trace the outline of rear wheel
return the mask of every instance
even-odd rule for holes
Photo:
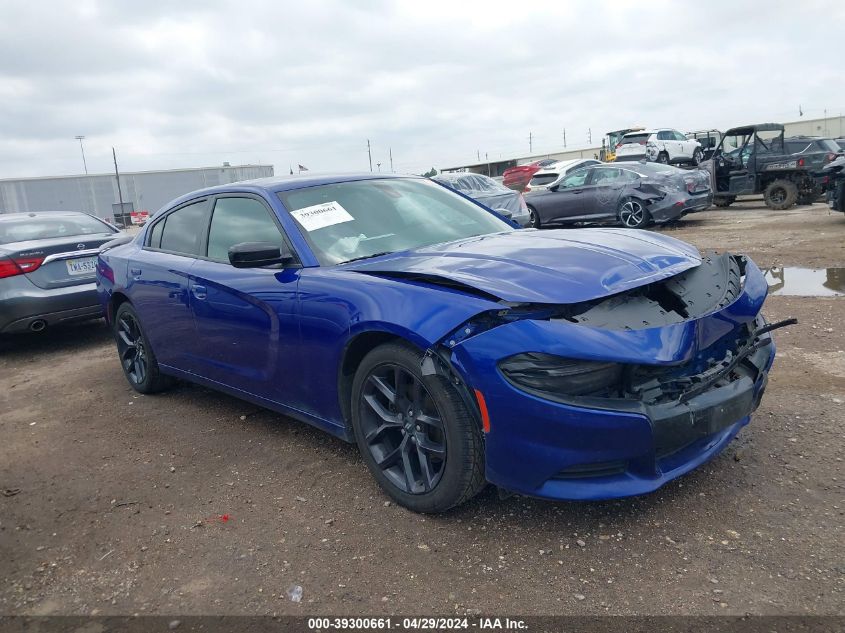
[[[703,158],[703,153],[701,149],[699,148],[694,151],[693,156],[693,163],[698,166],[701,162]]]
[[[659,153],[657,157],[656,162],[664,164],[668,164],[669,162],[669,156],[667,152],[664,151]]]
[[[651,220],[650,214],[643,203],[635,199],[627,199],[621,203],[618,213],[619,219],[625,227],[632,228],[643,228],[649,224]]]
[[[783,210],[792,206],[796,203],[798,196],[798,187],[791,181],[783,179],[779,179],[770,183],[764,190],[764,200],[766,205],[773,210]]]
[[[528,206],[529,216],[529,227],[536,228],[540,229],[541,225],[539,215],[534,207]]]
[[[422,354],[407,344],[390,343],[376,348],[365,357],[356,373],[353,385],[352,421],[355,438],[364,460],[379,485],[398,503],[416,512],[443,512],[470,499],[485,486],[483,440],[479,424],[452,384],[439,375],[423,376],[420,370]]]
[[[125,376],[132,387],[140,393],[149,394],[162,391],[172,386],[174,379],[160,373],[156,358],[142,329],[137,314],[130,303],[122,303],[116,312],[114,322],[114,332],[121,364]]]

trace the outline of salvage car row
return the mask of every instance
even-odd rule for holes
[[[734,128],[724,133],[714,130],[691,133],[685,136],[676,130],[666,128],[653,130],[636,128],[609,133],[607,143],[601,150],[603,159],[616,164],[628,162],[674,164],[706,170],[710,176],[715,205],[723,207],[729,206],[741,195],[762,194],[767,207],[779,210],[788,208],[795,204],[809,204],[833,187],[825,167],[845,153],[836,139],[796,136],[785,138],[785,128],[782,124],[765,123]],[[534,178],[538,178],[536,185],[549,186],[542,174],[562,169],[574,160],[550,164],[548,160],[510,168],[504,172],[503,185],[528,193],[535,188]],[[586,204],[580,215],[588,215]]]

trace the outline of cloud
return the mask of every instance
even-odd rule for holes
[[[116,146],[123,170],[152,169],[261,161],[275,164],[279,173],[298,163],[320,170],[368,170],[366,140],[372,141],[374,162],[387,163],[392,148],[396,170],[414,172],[471,161],[480,153],[493,159],[528,153],[530,132],[535,152],[562,149],[564,128],[568,147],[586,146],[589,129],[595,142],[608,129],[634,124],[692,129],[728,126],[753,121],[795,119],[799,102],[809,117],[845,110],[839,50],[844,3],[775,1],[749,5],[721,0],[703,3],[649,2],[536,2],[521,6],[512,2],[276,2],[272,0],[184,2],[148,1],[22,2],[6,1],[0,31],[0,177],[78,173],[82,163],[73,136],[84,133],[90,171],[109,171],[112,146]]]

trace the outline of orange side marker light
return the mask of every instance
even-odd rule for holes
[[[485,433],[489,433],[491,429],[489,413],[484,396],[478,389],[474,390],[481,414],[483,429]]]

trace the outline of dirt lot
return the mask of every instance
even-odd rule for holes
[[[409,613],[640,614],[842,613],[845,602],[843,427],[845,405],[845,298],[770,297],[766,312],[771,319],[799,316],[801,325],[776,333],[780,353],[762,406],[735,442],[711,464],[647,497],[607,503],[553,503],[513,497],[502,501],[490,488],[472,503],[441,517],[422,517],[386,502],[352,447],[297,422],[190,384],[153,398],[135,395],[121,374],[109,335],[100,322],[5,343],[0,360],[0,489],[13,496],[0,496],[0,613],[59,614]],[[749,252],[762,265],[845,266],[845,218],[819,205],[774,213],[752,203],[692,216],[666,232],[704,248]],[[291,585],[303,586],[302,603],[293,603],[284,595]]]

